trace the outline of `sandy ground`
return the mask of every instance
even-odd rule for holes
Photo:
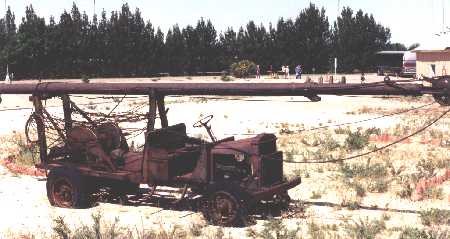
[[[244,138],[252,134],[264,132],[278,134],[281,125],[292,125],[299,128],[361,120],[373,117],[375,115],[361,114],[347,114],[363,107],[374,108],[381,107],[385,110],[402,109],[422,104],[421,102],[393,101],[372,97],[351,97],[323,96],[321,102],[313,103],[302,97],[254,97],[248,98],[229,97],[225,100],[204,100],[188,97],[170,97],[166,99],[170,124],[183,123],[187,125],[189,135],[206,137],[206,130],[190,127],[193,123],[203,116],[213,114],[212,127],[217,138],[221,138],[233,135],[237,138]],[[108,222],[120,216],[120,225],[133,228],[138,225],[144,228],[169,227],[178,224],[186,227],[193,223],[204,223],[201,214],[185,210],[178,211],[166,210],[152,206],[123,206],[115,204],[101,203],[92,209],[74,210],[50,207],[46,197],[45,179],[11,174],[0,165],[0,238],[20,234],[37,234],[38,239],[48,237],[51,233],[52,220],[58,216],[64,216],[69,225],[78,225],[91,222],[91,213],[101,211]],[[322,186],[320,181],[325,179],[328,184],[331,179],[327,178],[326,173],[318,175],[312,173],[310,178],[304,178],[302,184],[289,192],[293,199],[305,201],[307,208],[304,218],[285,219],[286,225],[295,225],[298,221],[306,232],[307,223],[313,221],[323,224],[336,224],[361,218],[379,218],[387,213],[390,217],[389,227],[419,225],[420,221],[417,212],[422,209],[433,208],[450,209],[449,200],[428,200],[417,202],[399,198],[390,192],[381,194],[369,193],[360,204],[368,208],[351,211],[339,207],[341,200],[336,189],[325,193],[322,198],[314,200],[310,198],[312,191],[322,188],[326,191],[325,182]],[[0,110],[0,135],[9,134],[13,131],[22,132],[26,120],[31,112],[31,105],[26,96],[4,95]],[[400,117],[389,117],[356,125],[363,128],[376,127],[383,129],[391,127],[402,121]],[[221,82],[220,77],[194,77],[190,79],[183,77],[176,78],[161,78],[157,82]],[[142,99],[127,99],[116,110],[125,111],[134,105],[147,101],[144,96]],[[52,114],[61,115],[61,110],[57,101],[48,101],[46,105]],[[86,109],[91,102],[108,101],[104,99],[73,98]],[[245,228],[238,229],[226,229],[226,234],[236,238],[245,235]],[[95,111],[107,111],[116,104],[109,99],[110,103],[96,106]],[[121,79],[121,82],[136,82],[151,81],[151,79]],[[347,76],[347,82],[359,82],[359,75]],[[293,79],[283,80],[262,79],[261,82],[295,81]],[[138,145],[143,143],[143,135],[132,139]],[[372,75],[367,77],[369,82],[383,79]],[[95,79],[90,82],[109,82],[115,79]],[[292,172],[296,166],[286,165],[286,171]],[[450,185],[448,182],[443,186],[448,194]],[[258,220],[255,228],[261,227],[263,220]],[[213,226],[207,226],[203,231],[214,230]],[[396,233],[383,235],[383,237],[395,237]],[[413,149],[414,145],[401,146]],[[236,80],[236,82],[246,82],[249,80]],[[140,124],[135,127],[142,127],[146,124]],[[312,76],[314,81],[318,76]],[[130,125],[120,125],[125,128]]]

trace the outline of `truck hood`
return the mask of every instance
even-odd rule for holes
[[[255,155],[272,153],[276,151],[276,136],[273,134],[267,134],[263,133],[254,137],[245,139],[229,141],[223,142],[215,146],[212,150],[212,154],[230,154],[243,153],[251,155]]]

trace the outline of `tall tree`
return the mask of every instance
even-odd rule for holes
[[[195,29],[197,40],[197,44],[196,48],[197,54],[196,54],[198,71],[208,71],[217,70],[215,67],[218,61],[217,52],[217,33],[213,25],[210,20],[207,20],[206,23],[202,17],[198,22]]]
[[[222,34],[220,34],[219,38],[220,38],[218,47],[221,53],[220,56],[220,61],[219,65],[221,69],[223,69],[229,66],[237,59],[238,55],[238,48],[237,35],[233,28],[229,28]]]
[[[310,72],[314,69],[321,72],[325,71],[329,60],[330,54],[331,32],[330,32],[328,19],[325,13],[325,9],[323,7],[320,11],[315,5],[311,3],[308,8],[301,11],[295,22],[295,39],[296,47],[292,50],[295,53],[293,65],[302,64],[304,71]]]
[[[14,71],[17,76],[21,78],[33,78],[41,76],[44,73],[42,71],[45,65],[45,45],[43,36],[45,35],[46,29],[45,20],[37,16],[31,4],[30,6],[26,7],[26,13],[22,20],[22,22],[19,27],[17,38],[17,44],[18,46],[16,54],[17,64],[14,68]]]
[[[380,50],[385,49],[390,40],[390,30],[379,24],[375,21],[372,15],[364,14],[361,9],[354,15],[352,10],[348,7],[343,9],[335,24],[333,31],[333,46],[335,50],[335,54],[339,59],[340,63],[338,68],[342,71],[348,72],[356,69],[364,71],[369,70],[374,63],[375,53]]]
[[[165,70],[169,72],[176,74],[174,75],[179,75],[183,74],[186,69],[185,68],[186,57],[185,56],[186,53],[185,44],[182,33],[178,25],[174,25],[168,32],[166,36],[165,47],[165,55],[166,60],[165,64],[166,66]]]

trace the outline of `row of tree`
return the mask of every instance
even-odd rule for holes
[[[291,65],[302,64],[305,72],[323,72],[331,70],[334,57],[339,58],[339,70],[347,72],[356,69],[364,71],[370,70],[374,65],[374,53],[380,50],[390,48],[390,30],[376,22],[373,16],[359,10],[355,14],[351,8],[344,8],[332,27],[329,22],[324,9],[319,9],[313,4],[302,10],[295,19],[279,19],[275,27],[270,23],[268,29],[251,21],[244,27],[238,29],[228,28],[224,33],[218,33],[211,21],[200,19],[195,27],[190,25],[183,28],[176,24],[165,34],[149,22],[145,22],[138,8],[133,13],[127,4],[123,5],[121,11],[114,11],[109,16],[103,11],[100,17],[94,16],[91,21],[86,13],[81,13],[74,3],[71,11],[62,13],[58,22],[52,16],[47,24],[44,18],[38,16],[31,5],[27,7],[25,16],[17,28],[15,18],[9,7],[4,18],[0,20],[0,71],[5,72],[6,64],[17,78],[71,78],[87,76],[108,77],[123,77],[148,76],[163,72],[168,72],[173,75],[192,74],[202,72],[226,70],[234,62],[245,59],[251,60],[260,65],[264,72],[271,64],[274,70],[285,64]]]

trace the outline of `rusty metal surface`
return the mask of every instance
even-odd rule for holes
[[[434,94],[448,94],[448,90],[440,88],[426,87],[421,84],[416,83],[394,84],[373,83],[363,84],[322,84],[300,83],[70,83],[52,82],[50,83],[26,84],[21,83],[13,84],[0,84],[0,94],[94,94],[117,95],[121,94],[136,95],[146,95],[152,92],[158,95],[227,95],[234,96],[238,95],[243,96],[303,96],[326,95],[411,95]]]
[[[259,191],[252,193],[252,196],[257,200],[259,200],[269,198],[273,195],[283,192],[285,192],[290,189],[300,184],[301,182],[301,178],[297,177],[299,178],[295,178],[288,181],[271,187],[263,188]]]

